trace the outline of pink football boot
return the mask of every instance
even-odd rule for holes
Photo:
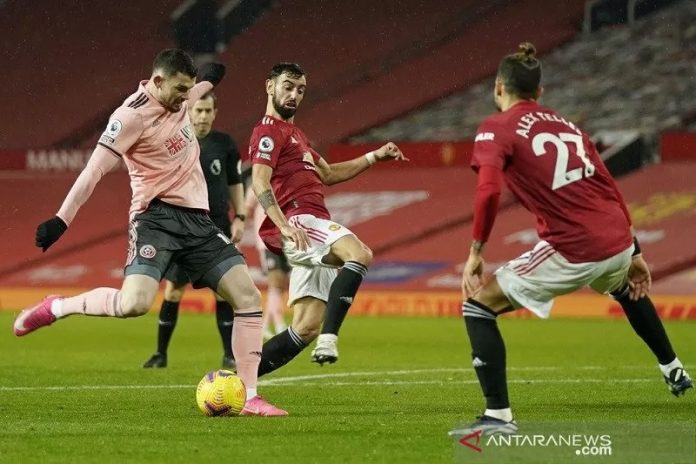
[[[23,336],[36,330],[42,327],[50,325],[57,319],[51,312],[51,305],[54,300],[63,298],[62,296],[56,295],[50,295],[45,298],[37,305],[31,308],[21,311],[15,320],[13,329],[16,336]]]

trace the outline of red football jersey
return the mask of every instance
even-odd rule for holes
[[[553,110],[530,101],[525,101],[515,105],[507,111],[490,116],[482,123],[477,132],[471,166],[476,172],[480,166],[489,165],[502,169],[508,187],[526,209],[537,217],[537,232],[540,238],[548,242],[569,261],[574,263],[598,261],[608,258],[628,248],[632,242],[629,219],[624,211],[623,201],[612,178],[588,136]]]
[[[249,146],[249,154],[252,164],[263,164],[273,168],[271,183],[272,189],[282,211],[288,217],[298,214],[311,214],[322,219],[330,219],[330,215],[325,205],[322,182],[316,170],[315,165],[321,157],[311,146],[305,134],[293,124],[266,115],[253,129]],[[282,249],[279,231],[269,217],[265,219],[258,233],[270,249],[277,253]]]

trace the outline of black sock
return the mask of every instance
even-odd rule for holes
[[[639,335],[654,354],[660,364],[667,364],[673,361],[676,357],[663,325],[650,298],[646,296],[635,301],[631,300],[628,293],[628,286],[623,291],[612,294],[622,307],[629,321],[635,332]]]
[[[231,342],[233,325],[234,313],[230,304],[225,301],[216,301],[216,317],[218,329],[220,334],[225,357],[233,357]]]
[[[487,409],[502,409],[510,407],[509,403],[506,378],[506,352],[504,342],[496,322],[496,314],[486,306],[470,298],[463,304],[463,315],[472,350],[473,365],[486,400]]]
[[[261,376],[272,372],[285,365],[300,353],[307,345],[291,326],[288,329],[276,335],[270,339],[263,345],[261,361],[259,365],[258,375]]]
[[[332,284],[330,290],[326,308],[326,313],[321,334],[333,334],[337,335],[361,283],[367,272],[367,267],[355,261],[347,261]]]
[[[166,354],[173,333],[176,326],[178,316],[179,302],[170,301],[164,300],[161,307],[159,315],[159,322],[157,348],[157,353]]]

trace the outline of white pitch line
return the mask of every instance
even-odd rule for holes
[[[260,386],[298,386],[302,387],[321,386],[380,385],[409,385],[432,384],[477,384],[478,380],[388,380],[372,381],[366,380],[344,381],[310,382],[315,380],[357,377],[365,377],[418,374],[449,373],[471,373],[471,368],[437,368],[435,369],[424,369],[380,371],[346,372],[282,377],[258,381]],[[106,390],[173,389],[195,388],[195,385],[179,384],[143,385],[132,384],[128,385],[74,385],[52,386],[0,386],[0,392],[23,391],[65,391],[88,390]],[[624,383],[649,382],[655,379],[590,379],[511,379],[507,382],[514,384],[547,383]],[[561,370],[560,367],[541,366],[537,367],[510,367],[510,371],[552,371]],[[603,368],[600,366],[576,366],[575,369],[594,370]],[[624,366],[624,368],[639,369],[646,369],[646,366]],[[607,371],[613,367],[605,367]]]

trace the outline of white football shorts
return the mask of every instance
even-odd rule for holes
[[[330,288],[338,272],[336,267],[322,262],[322,258],[330,252],[331,245],[344,236],[353,235],[352,231],[334,221],[318,218],[309,214],[300,214],[288,218],[289,225],[305,230],[310,239],[310,246],[304,251],[298,250],[292,241],[284,239],[283,244],[283,251],[292,269],[290,277],[288,306],[291,306],[298,299],[309,296],[327,302]]]
[[[605,294],[619,290],[628,283],[628,271],[632,261],[633,245],[614,256],[598,262],[570,263],[546,241],[540,241],[532,250],[505,264],[495,272],[499,286],[515,308],[525,307],[542,318],[548,318],[556,296],[567,294],[587,286],[600,293]]]

